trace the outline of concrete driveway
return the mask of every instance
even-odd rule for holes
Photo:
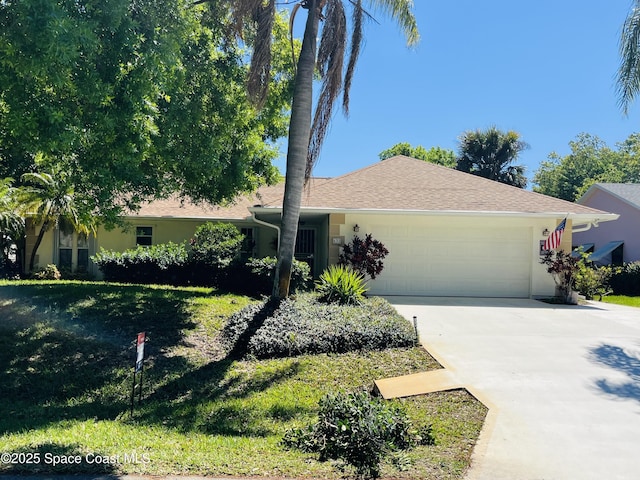
[[[640,309],[603,304],[596,302],[583,306],[557,306],[527,299],[490,299],[387,297],[400,313],[409,319],[416,315],[421,340],[426,349],[474,395],[489,408],[488,416],[474,453],[467,480],[607,480],[640,478]]]

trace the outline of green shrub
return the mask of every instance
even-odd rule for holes
[[[227,223],[217,223],[207,222],[197,228],[190,242],[191,250],[191,256],[196,263],[201,263],[216,268],[223,268],[229,266],[233,260],[239,257],[241,250],[244,237],[234,225]]]
[[[50,264],[45,267],[41,269],[33,274],[34,278],[41,280],[59,280],[63,277],[55,264]]]
[[[614,294],[619,295],[640,296],[640,261],[625,264],[622,268],[613,274],[610,283],[612,289]]]
[[[319,294],[320,300],[327,303],[352,304],[359,304],[367,290],[364,276],[348,267],[343,265],[330,265],[321,275],[319,281],[316,285],[316,289]]]
[[[251,258],[245,263],[235,262],[227,270],[221,283],[227,289],[236,293],[242,293],[252,295],[268,295],[272,293],[274,275],[277,259],[273,257],[259,258],[261,259]],[[294,259],[292,267],[292,271],[290,285],[290,292],[293,293],[304,291],[309,289],[311,284],[311,276],[309,264]]]
[[[602,296],[612,293],[610,286],[611,279],[617,268],[610,266],[597,266],[588,261],[589,254],[583,254],[582,261],[578,263],[578,269],[574,276],[575,287],[577,291],[584,295],[586,299],[590,300],[598,296],[601,301]]]
[[[150,246],[139,246],[135,249],[118,252],[103,249],[90,259],[100,268],[106,281],[129,283],[153,283],[181,285],[189,283],[191,274],[187,249],[185,243],[177,244],[170,242],[169,243]]]
[[[432,436],[424,442],[413,430],[412,425],[405,412],[397,405],[372,396],[365,392],[339,393],[335,395],[326,395],[320,400],[318,422],[306,429],[296,429],[287,431],[282,442],[286,448],[296,448],[309,453],[317,453],[321,462],[329,459],[340,460],[354,467],[358,476],[368,478],[376,478],[380,476],[381,461],[391,453],[412,448],[419,443],[433,443]]]
[[[193,269],[194,282],[198,284],[207,285],[211,284],[220,285],[225,283],[227,274],[233,262],[239,260],[244,237],[234,225],[227,223],[216,223],[208,222],[199,226],[196,230],[193,237],[190,241],[190,259]]]
[[[384,299],[377,297],[365,300],[362,305],[344,305],[319,303],[313,294],[300,294],[295,300],[290,298],[282,301],[276,310],[269,315],[251,337],[248,343],[247,352],[259,358],[282,357],[302,354],[335,353],[363,350],[381,350],[387,348],[415,346],[416,342],[415,332],[410,323],[396,312],[394,308]],[[233,345],[241,334],[253,323],[253,319],[257,312],[263,311],[261,306],[251,306],[231,316],[221,334],[224,341],[229,345]]]

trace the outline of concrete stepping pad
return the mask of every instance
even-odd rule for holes
[[[398,398],[450,390],[464,388],[455,378],[449,370],[445,369],[423,372],[397,377],[375,380],[375,390],[385,399]]]

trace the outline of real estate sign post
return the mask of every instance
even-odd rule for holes
[[[138,387],[139,394],[138,399],[138,403],[140,403],[142,399],[142,385],[144,365],[144,351],[146,339],[146,332],[141,332],[137,334],[136,347],[136,358],[133,375],[133,381],[131,397],[131,415],[133,415],[136,390]]]

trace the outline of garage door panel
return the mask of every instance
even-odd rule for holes
[[[390,252],[385,262],[385,268],[380,277],[370,283],[371,292],[375,294],[465,296],[487,296],[524,297],[529,296],[532,247],[531,232],[528,228],[477,229],[453,228],[430,228],[426,226],[405,226],[401,227],[373,226],[372,231],[374,236],[384,243]]]

